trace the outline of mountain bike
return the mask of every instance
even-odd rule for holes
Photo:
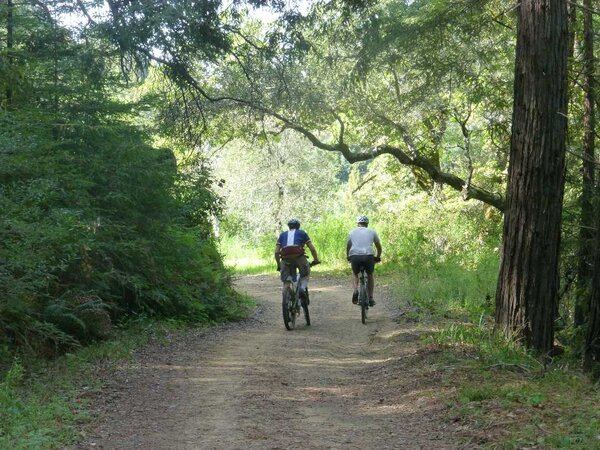
[[[290,331],[295,328],[296,320],[300,313],[301,307],[304,314],[306,325],[310,327],[309,296],[308,289],[304,289],[304,295],[301,295],[299,284],[300,277],[297,271],[297,266],[292,263],[289,277],[284,282],[282,294],[282,311],[285,328]],[[310,264],[311,267],[317,264],[313,260]]]
[[[369,304],[367,278],[367,274],[364,266],[360,268],[359,281],[359,289],[358,304],[361,310],[361,320],[362,324],[366,324],[366,321],[368,317]],[[376,258],[375,263],[381,262],[380,258]]]

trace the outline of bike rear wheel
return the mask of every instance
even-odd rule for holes
[[[367,290],[364,279],[363,277],[361,280],[359,292],[359,302],[361,309],[361,322],[366,325],[366,321],[368,314],[368,301]]]
[[[294,293],[290,287],[284,287],[282,294],[282,309],[284,324],[287,330],[293,330],[295,326],[297,311],[294,305]]]
[[[306,299],[302,300],[302,306],[305,318],[306,323],[307,327],[311,325],[310,320],[310,316],[308,304],[308,290],[306,290]]]
[[[361,302],[361,320],[362,324],[366,324],[366,322],[368,314],[368,305],[363,302],[362,304]]]

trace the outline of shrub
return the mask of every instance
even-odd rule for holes
[[[178,317],[191,321],[219,321],[240,313],[237,297],[230,287],[230,277],[223,265],[211,232],[211,216],[219,213],[220,201],[210,190],[210,175],[201,160],[179,171],[172,152],[147,145],[148,138],[136,128],[123,122],[100,119],[88,124],[75,122],[63,129],[60,138],[54,135],[51,121],[34,129],[28,127],[26,118],[19,117],[8,126],[0,124],[0,228],[0,290],[5,294],[0,299],[0,349],[25,348],[44,353],[60,351],[71,346],[107,337],[113,323],[138,314]]]

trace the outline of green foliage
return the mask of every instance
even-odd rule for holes
[[[319,258],[323,261],[330,267],[347,267],[346,256],[346,243],[349,231],[354,227],[355,217],[337,216],[326,216],[316,223],[307,225],[307,230],[310,225],[310,236],[319,253]]]
[[[104,367],[117,361],[130,358],[133,351],[149,341],[166,342],[167,337],[180,330],[182,324],[175,324],[173,320],[151,320],[140,315],[113,331],[113,339],[81,347],[52,360],[38,358],[33,355],[19,359],[14,359],[9,367],[0,374],[0,448],[31,449],[45,449],[64,448],[73,444],[81,438],[81,425],[91,420],[88,398],[100,388],[97,370],[99,363]]]
[[[107,336],[111,317],[117,321],[124,314],[140,313],[182,316],[192,320],[220,320],[228,316],[227,308],[234,295],[228,288],[229,280],[210,235],[210,215],[217,210],[216,198],[208,189],[208,175],[203,169],[191,175],[179,174],[170,162],[164,159],[165,150],[156,150],[145,144],[143,136],[133,127],[115,123],[93,129],[73,127],[58,144],[39,134],[17,134],[17,140],[30,139],[30,147],[5,150],[14,143],[14,128],[0,130],[2,187],[0,201],[5,214],[2,218],[2,267],[0,285],[9,294],[0,305],[0,321],[12,342],[30,344],[31,322],[44,322],[55,330],[54,341],[61,345],[70,343],[67,338],[58,339],[56,334],[62,332],[80,342]]]
[[[397,205],[392,209],[387,201],[377,208],[378,212],[372,218],[373,226],[381,237],[384,248],[382,270],[397,273],[393,289],[394,295],[413,306],[409,313],[418,317],[466,317],[471,321],[478,321],[483,313],[485,317],[493,311],[493,301],[499,260],[498,249],[500,238],[500,225],[499,216],[490,213],[490,209],[481,204],[464,202],[457,200],[443,200],[444,192],[438,192],[439,200],[433,200],[421,193],[411,195],[407,194],[396,200],[392,197],[393,192],[385,185],[375,192],[376,186],[360,194],[368,198],[394,199]]]
[[[427,341],[442,350],[439,364],[452,371],[452,376],[444,378],[443,383],[447,387],[452,386],[451,395],[447,398],[452,421],[471,431],[480,444],[495,448],[520,448],[529,447],[554,448],[596,448],[598,444],[597,428],[600,421],[597,406],[600,396],[599,389],[576,368],[577,362],[567,357],[557,358],[551,366],[545,366],[518,343],[493,334],[488,325],[453,324],[428,336]]]
[[[53,448],[52,443],[72,443],[76,435],[74,420],[84,420],[84,414],[78,414],[78,407],[70,403],[73,398],[57,395],[53,395],[48,392],[47,386],[38,384],[32,385],[25,382],[24,369],[19,360],[15,360],[3,379],[0,383],[0,405],[0,447],[21,449],[32,448]]]
[[[494,191],[501,191],[507,157],[514,57],[513,34],[493,19],[504,10],[502,2],[428,0],[409,2],[394,1],[378,2],[348,15],[324,2],[314,2],[307,18],[280,22],[280,27],[261,28],[254,22],[248,21],[241,30],[247,38],[231,41],[237,54],[236,58],[225,58],[206,73],[195,73],[199,79],[206,79],[206,90],[214,97],[237,98],[241,113],[231,113],[231,102],[201,104],[202,112],[219,117],[208,138],[217,143],[237,137],[256,143],[256,137],[279,133],[281,125],[301,131],[313,141],[318,140],[331,151],[342,150],[338,143],[347,144],[349,153],[363,157],[385,145],[395,147],[411,156],[421,157],[440,170],[465,177],[472,165],[473,183]],[[431,190],[434,185],[424,172],[414,169],[413,175],[424,189]],[[180,109],[196,122],[198,105],[185,103]]]
[[[133,315],[156,315],[203,322],[218,321],[243,315],[244,305],[230,287],[230,277],[222,263],[212,235],[212,218],[220,214],[221,200],[212,192],[212,177],[204,159],[195,156],[179,166],[174,151],[152,145],[152,129],[133,125],[133,113],[146,112],[153,100],[150,96],[126,103],[125,86],[118,81],[114,55],[97,34],[81,40],[54,21],[52,14],[32,14],[29,6],[15,5],[14,50],[20,58],[6,60],[16,72],[26,65],[0,115],[0,254],[0,368],[6,367],[13,351],[28,351],[49,356],[108,336],[113,325]]]
[[[338,155],[325,153],[316,149],[296,134],[289,132],[285,132],[275,138],[270,138],[265,142],[256,142],[251,145],[238,141],[233,142],[221,149],[214,159],[215,178],[222,180],[218,187],[218,192],[224,197],[226,205],[222,229],[225,234],[242,236],[254,245],[259,245],[263,235],[271,235],[267,246],[274,247],[274,238],[285,226],[289,218],[297,217],[307,226],[311,226],[327,213],[331,214],[339,207],[341,188],[339,174],[343,169],[343,165]],[[267,251],[272,255],[272,248]]]

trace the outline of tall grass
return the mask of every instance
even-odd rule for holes
[[[393,289],[395,296],[414,305],[413,312],[431,315],[458,315],[470,321],[477,321],[481,315],[491,313],[499,261],[498,250],[500,235],[500,222],[487,216],[484,205],[447,202],[443,207],[424,208],[417,202],[407,202],[397,214],[383,218],[380,234],[384,248],[384,269],[397,274]]]
[[[259,237],[255,242],[248,241],[237,236],[223,235],[220,240],[220,250],[224,257],[225,265],[239,273],[263,273],[275,270],[275,263],[273,254],[276,242],[276,237],[270,234]],[[347,265],[345,254],[347,236],[353,224],[351,219],[340,216],[326,216],[319,222],[308,224],[302,228],[308,233],[317,251],[319,258],[323,264],[318,270],[339,270]],[[310,255],[308,248],[306,253]]]
[[[0,380],[0,442],[0,448],[26,449],[37,448],[57,448],[69,443],[73,443],[79,436],[75,424],[89,420],[89,415],[85,410],[85,402],[78,400],[75,389],[65,389],[57,383],[50,387],[47,382],[32,379],[26,380],[24,366],[16,359],[2,381]]]
[[[319,258],[324,262],[326,268],[333,269],[339,269],[347,266],[346,257],[346,243],[347,237],[352,225],[352,221],[348,217],[340,216],[328,216],[319,222],[311,226],[310,233],[311,238],[319,254]]]
[[[224,259],[225,266],[237,272],[246,274],[267,272],[275,268],[275,264],[273,258],[268,258],[266,254],[266,249],[258,245],[243,240],[236,236],[224,235],[219,239],[219,247]]]
[[[498,258],[493,254],[482,261],[478,268],[466,268],[453,258],[443,261],[433,263],[426,267],[403,267],[399,272],[398,282],[393,286],[394,296],[410,303],[413,307],[412,314],[435,316],[447,316],[460,317],[465,320],[474,321],[479,320],[482,314],[487,315],[493,313],[493,302],[498,263]]]

